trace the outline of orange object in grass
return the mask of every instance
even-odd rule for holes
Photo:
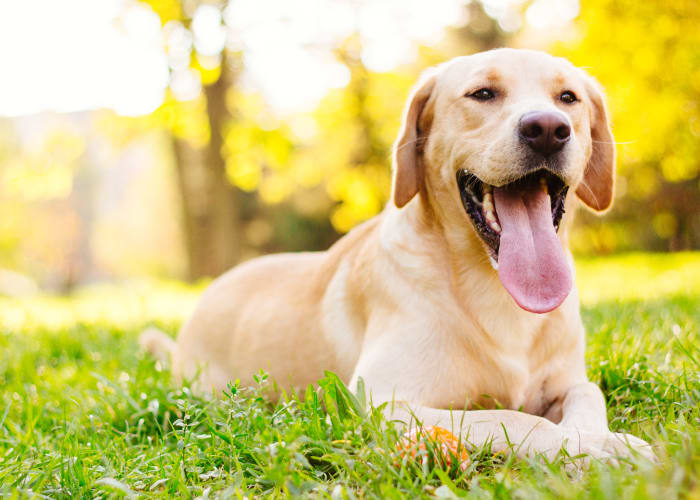
[[[405,433],[396,445],[399,455],[402,459],[407,456],[414,460],[419,456],[422,462],[428,460],[430,451],[432,451],[435,463],[449,468],[458,460],[460,469],[464,471],[469,466],[470,459],[463,443],[451,432],[441,427],[431,426],[432,427],[415,428]]]

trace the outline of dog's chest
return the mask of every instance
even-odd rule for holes
[[[442,386],[450,389],[440,394],[440,401],[435,401],[436,406],[445,408],[464,406],[469,409],[483,409],[502,408],[517,409],[541,406],[543,398],[543,377],[537,372],[533,373],[525,356],[514,356],[501,353],[490,353],[489,355],[470,359],[443,376],[453,382]]]
[[[529,413],[542,414],[551,403],[547,390],[547,379],[550,374],[549,366],[535,361],[539,356],[540,340],[536,334],[542,330],[543,322],[541,318],[527,318],[523,321],[518,321],[503,314],[499,317],[483,315],[482,331],[471,330],[460,332],[465,342],[450,350],[448,356],[452,361],[443,368],[444,391],[439,391],[440,401],[434,402],[442,408],[464,406],[473,409],[486,409],[497,408],[522,409]]]

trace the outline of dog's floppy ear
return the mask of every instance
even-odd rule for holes
[[[426,71],[421,77],[406,105],[400,132],[394,147],[394,167],[393,190],[393,200],[396,206],[400,208],[409,202],[418,192],[423,181],[422,167],[419,161],[419,156],[422,146],[419,142],[426,131],[419,130],[420,118],[426,104],[432,93],[436,78],[435,69]]]
[[[615,144],[608,120],[608,114],[601,89],[597,83],[591,78],[586,76],[586,92],[592,104],[590,120],[592,147],[591,156],[585,170],[583,179],[576,190],[577,196],[590,208],[597,211],[604,211],[610,207],[613,199],[616,156]]]

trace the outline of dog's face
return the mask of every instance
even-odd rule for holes
[[[571,277],[560,245],[555,241],[567,194],[574,191],[585,204],[596,210],[605,210],[612,202],[615,150],[601,93],[591,78],[565,60],[535,51],[500,49],[453,60],[427,73],[415,91],[406,109],[403,128],[395,149],[394,201],[400,208],[420,192],[444,226],[454,231],[461,224],[469,237],[477,236],[482,241],[484,250],[498,268],[501,281],[521,307],[534,312],[545,312],[558,306],[571,289]]]

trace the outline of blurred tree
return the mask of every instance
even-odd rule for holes
[[[320,129],[313,148],[317,157],[321,159],[320,165],[327,192],[335,203],[330,216],[333,225],[338,232],[346,232],[358,223],[377,214],[386,202],[390,192],[390,167],[391,147],[398,125],[403,104],[402,94],[407,93],[414,77],[404,73],[376,73],[369,71],[361,59],[362,45],[359,36],[353,35],[334,48],[335,57],[350,70],[350,79],[348,85],[340,91],[330,93],[321,103],[314,115]]]
[[[446,40],[452,57],[507,46],[517,33],[516,31],[507,32],[502,29],[497,19],[491,16],[486,12],[483,2],[479,1],[466,2],[464,7],[467,21],[463,25],[448,29]]]
[[[91,185],[92,163],[82,131],[86,116],[77,113],[70,115],[44,115],[40,132],[30,141],[31,134],[22,134],[7,120],[0,124],[0,211],[3,215],[0,225],[0,268],[9,267],[41,277],[43,284],[62,291],[69,291],[77,282],[95,276],[96,270],[90,252],[90,233],[93,211],[89,198],[93,193],[91,189],[81,190],[74,187],[81,184]]]
[[[227,101],[227,94],[236,83],[240,70],[241,54],[227,50],[224,43],[213,53],[200,53],[193,42],[192,21],[201,6],[208,8],[208,22],[223,33],[221,11],[226,3],[212,1],[144,0],[160,16],[172,72],[171,85],[189,85],[191,89],[173,89],[161,114],[171,132],[182,205],[183,228],[187,257],[188,279],[195,279],[205,276],[217,276],[238,262],[242,254],[241,213],[244,194],[228,181],[227,162],[223,154],[223,133],[234,117]]]
[[[700,52],[700,3],[696,0],[681,0],[673,2],[640,2],[632,0],[587,0],[581,3],[581,14],[576,23],[581,33],[570,44],[558,44],[555,49],[595,75],[605,86],[613,117],[613,128],[618,145],[619,158],[618,183],[616,206],[604,225],[587,215],[582,216],[583,224],[575,241],[580,249],[591,251],[609,251],[636,248],[681,250],[700,247]]]
[[[214,81],[203,86],[204,92],[209,139],[203,151],[198,156],[187,137],[173,136],[175,156],[183,205],[185,240],[187,250],[189,279],[194,279],[203,276],[217,276],[238,262],[242,249],[240,234],[241,193],[228,181],[226,163],[223,153],[223,131],[232,117],[226,102],[226,94],[236,77],[227,61],[232,57],[224,51],[221,56],[219,77]]]

